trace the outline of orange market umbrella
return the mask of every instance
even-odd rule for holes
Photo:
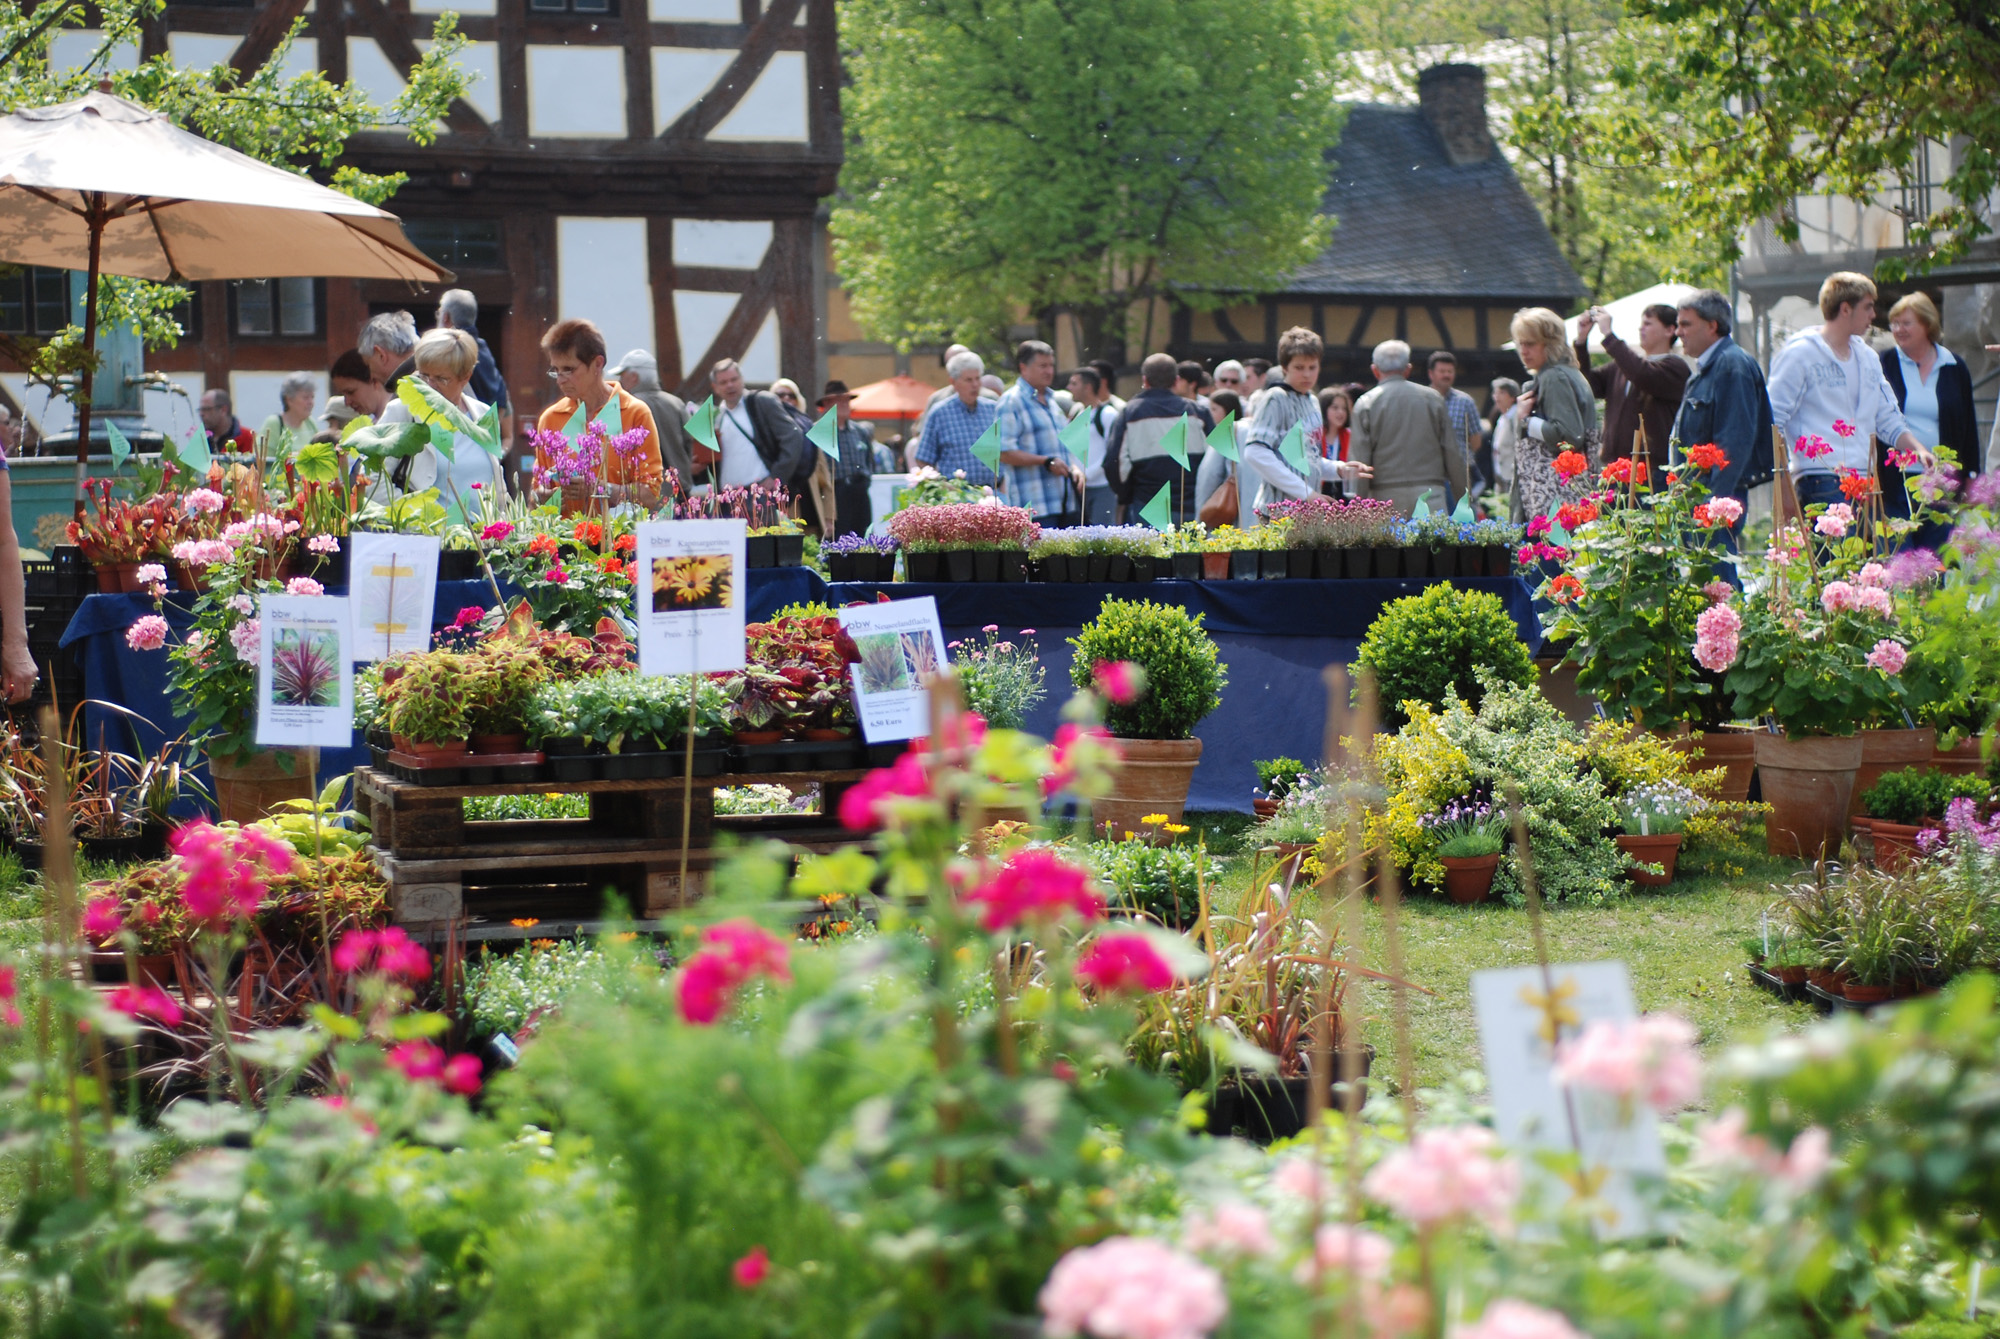
[[[922,417],[926,404],[936,388],[905,374],[900,374],[863,386],[856,391],[850,409],[852,418],[872,421],[889,420],[915,420]]]

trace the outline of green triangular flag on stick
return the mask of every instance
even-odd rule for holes
[[[836,405],[828,408],[806,433],[806,439],[837,464],[839,460],[837,441],[838,427],[837,417],[838,409]]]
[[[1164,532],[1172,530],[1172,513],[1170,497],[1171,485],[1163,485],[1151,500],[1139,512],[1140,519],[1157,530]]]
[[[714,402],[712,394],[690,416],[685,426],[686,433],[707,449],[712,451],[719,450],[714,425]]]
[[[205,479],[212,462],[212,455],[205,436],[196,427],[191,427],[179,454],[179,462],[198,479]]]
[[[1178,422],[1168,429],[1161,439],[1161,447],[1184,470],[1190,467],[1186,447],[1190,418],[1185,413]]]
[[[1280,442],[1279,451],[1284,460],[1296,471],[1302,475],[1308,474],[1308,459],[1304,442],[1302,422],[1295,422]]]
[[[1087,461],[1090,435],[1090,415],[1088,411],[1080,412],[1067,423],[1058,434],[1058,441],[1070,454],[1075,461],[1082,462]]]
[[[1469,496],[1461,496],[1452,514],[1452,521],[1461,524],[1473,524],[1477,519],[1469,504]]]
[[[499,415],[497,405],[489,404],[477,424],[483,435],[473,434],[471,439],[491,456],[497,459],[505,454],[505,443],[501,440]]]
[[[1432,512],[1427,500],[1430,491],[1427,487],[1414,504],[1411,516],[1412,521],[1420,521],[1428,519]]]
[[[105,425],[109,442],[109,447],[113,470],[116,471],[131,455],[131,444],[114,420],[106,420]]]
[[[1547,542],[1553,546],[1560,547],[1568,547],[1571,539],[1570,535],[1558,517],[1550,516],[1550,527],[1547,537]]]
[[[1207,436],[1207,445],[1232,462],[1240,460],[1240,455],[1236,444],[1234,430],[1236,419],[1235,411],[1228,411]]]
[[[999,474],[1002,448],[997,416],[995,420],[970,448],[972,454],[996,474]]]

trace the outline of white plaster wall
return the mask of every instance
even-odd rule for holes
[[[652,64],[655,134],[661,133],[707,92],[735,57],[736,52],[726,49],[703,49],[656,46],[652,50]]]
[[[495,0],[410,0],[410,10],[415,13],[440,13],[448,11],[464,14],[491,15],[496,12]]]
[[[690,375],[707,366],[704,360],[706,353],[740,298],[738,294],[676,289],[673,295],[677,328],[683,356],[683,376]]]
[[[675,263],[720,268],[755,269],[760,265],[773,237],[773,224],[769,221],[727,221],[676,219],[673,223],[673,250]]]
[[[530,45],[526,50],[530,136],[626,138],[624,59],[622,46],[563,47]]]
[[[93,56],[105,38],[103,30],[87,29],[71,29],[60,32],[52,39],[49,51],[49,66],[54,71],[69,71],[81,66]],[[137,42],[125,42],[113,49],[104,63],[109,69],[132,70],[139,66]]]
[[[806,61],[803,52],[775,52],[757,80],[736,107],[708,138],[726,141],[806,141],[809,137]]]
[[[608,359],[614,362],[632,348],[654,349],[653,297],[648,276],[646,219],[633,218],[558,217],[557,224],[558,319],[584,318],[595,322],[605,335]]]
[[[741,9],[738,0],[649,0],[649,18],[655,22],[709,22],[735,24],[741,22]]]
[[[370,37],[349,37],[347,43],[349,82],[363,92],[384,112],[405,90],[406,82],[375,39]]]
[[[774,309],[766,318],[747,350],[738,357],[746,382],[766,387],[781,375],[779,368],[779,340],[777,316]]]
[[[501,116],[497,44],[490,42],[467,42],[460,50],[456,60],[471,81],[464,98],[490,125],[498,126]],[[430,39],[420,39],[415,43],[421,51],[428,52],[434,44]]]
[[[228,62],[241,42],[241,38],[231,35],[173,32],[168,35],[169,53],[174,63],[183,68],[208,68]]]

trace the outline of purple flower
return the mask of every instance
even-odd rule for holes
[[[1890,585],[1898,589],[1906,589],[1926,582],[1942,571],[1942,565],[1935,553],[1929,549],[1919,548],[1897,554],[1890,562],[1888,578]]]

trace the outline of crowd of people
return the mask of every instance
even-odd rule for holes
[[[1713,289],[1644,310],[1628,343],[1604,308],[1590,309],[1575,329],[1546,307],[1517,311],[1509,328],[1524,376],[1493,380],[1485,409],[1459,385],[1452,351],[1430,353],[1419,382],[1408,343],[1389,339],[1372,349],[1373,385],[1320,385],[1323,341],[1303,326],[1282,333],[1272,359],[1226,360],[1213,367],[1155,352],[1140,361],[1137,392],[1119,397],[1116,366],[1099,359],[1060,376],[1053,348],[1032,338],[1014,348],[1009,385],[972,349],[954,344],[943,359],[946,378],[909,432],[883,443],[851,417],[852,391],[830,380],[814,400],[788,378],[754,390],[731,358],[708,370],[715,406],[713,448],[688,435],[689,404],[663,387],[654,355],[638,348],[611,364],[602,334],[589,320],[563,320],[541,342],[558,399],[537,417],[540,429],[563,429],[579,412],[626,432],[644,427],[648,445],[633,456],[607,458],[605,484],[616,498],[657,493],[666,470],[686,489],[782,480],[810,525],[829,536],[868,529],[874,474],[926,468],[988,487],[1048,525],[1131,521],[1163,492],[1171,521],[1255,526],[1258,506],[1319,491],[1389,499],[1400,513],[1480,498],[1516,521],[1553,512],[1568,496],[1553,461],[1569,448],[1600,464],[1630,456],[1664,473],[1678,444],[1716,443],[1730,462],[1714,481],[1717,493],[1741,498],[1775,472],[1774,439],[1807,446],[1785,452],[1799,505],[1838,500],[1840,470],[1876,473],[1891,514],[1910,513],[1902,479],[1946,446],[1967,472],[1979,468],[1970,376],[1941,342],[1938,309],[1919,291],[1899,299],[1887,315],[1894,346],[1878,353],[1864,336],[1875,320],[1876,287],[1865,275],[1841,272],[1826,279],[1819,301],[1823,324],[1792,337],[1765,372],[1732,335],[1732,303]],[[330,370],[331,402],[315,415],[315,379],[301,372],[282,381],[278,409],[251,431],[220,387],[204,393],[199,411],[213,450],[282,455],[311,440],[334,440],[356,414],[389,423],[409,416],[394,394],[401,378],[417,375],[476,422],[492,406],[506,441],[515,441],[508,387],[477,328],[478,306],[470,292],[452,289],[439,300],[434,328],[421,335],[405,310],[373,316]],[[450,461],[434,449],[405,461],[375,486],[379,497],[451,483],[534,491],[532,462],[500,462],[465,440]],[[805,434],[828,408],[838,409],[835,451],[814,449]],[[1593,366],[1588,339],[1599,335],[1607,359]],[[1223,430],[1236,450],[1211,449]]]

